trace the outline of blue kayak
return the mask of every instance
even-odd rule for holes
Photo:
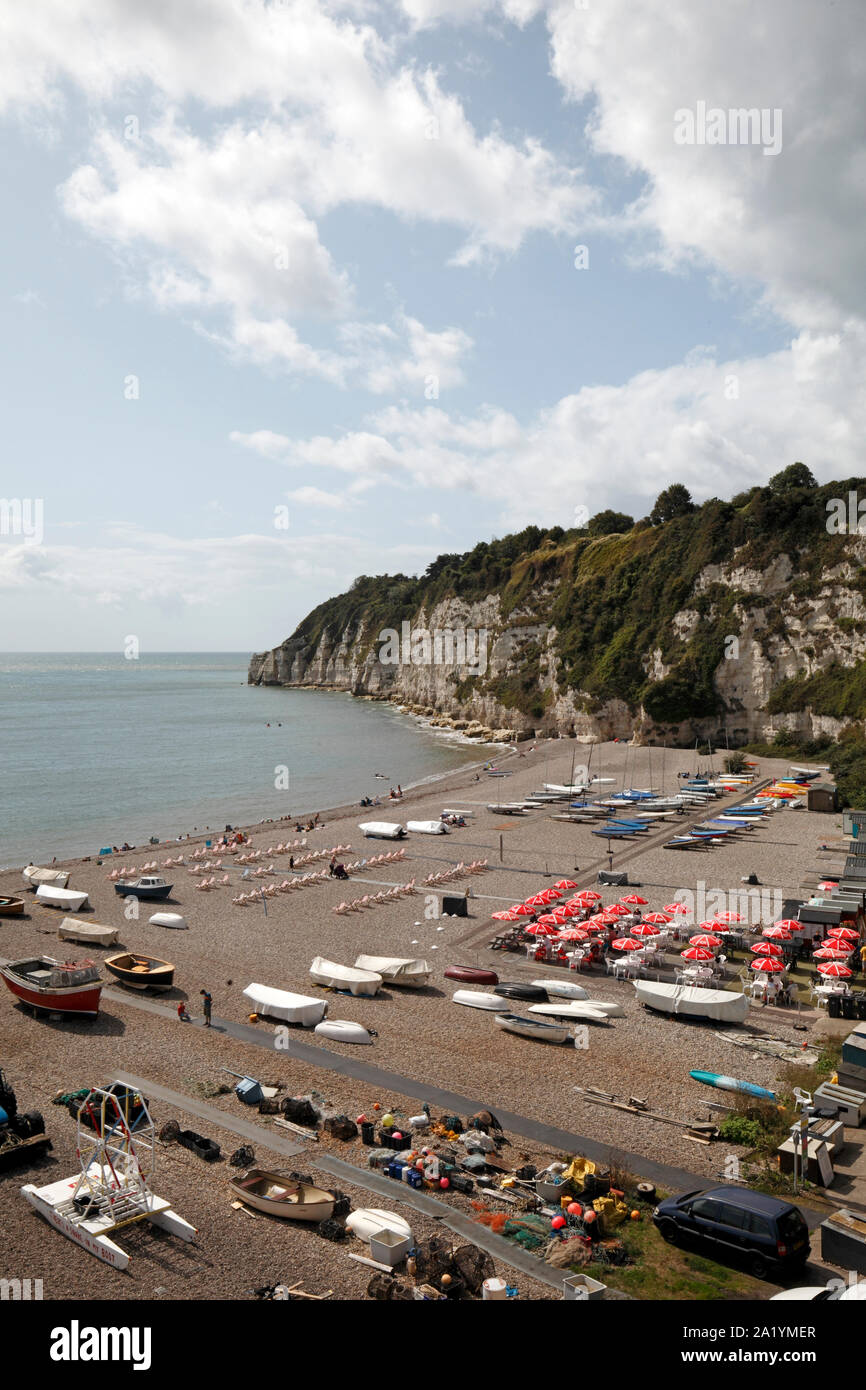
[[[701,1070],[691,1070],[689,1076],[702,1083],[720,1089],[748,1094],[757,1098],[776,1101],[777,1097],[774,1092],[751,1083],[724,1075]]]

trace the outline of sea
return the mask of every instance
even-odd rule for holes
[[[485,755],[477,746],[427,729],[385,702],[364,702],[344,693],[246,685],[248,653],[149,653],[127,660],[122,654],[0,654],[0,868],[86,855],[125,842],[147,848],[151,835],[166,843],[178,836],[324,809],[379,795],[387,802],[389,788],[429,782]]]

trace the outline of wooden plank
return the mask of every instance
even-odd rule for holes
[[[311,1130],[280,1118],[271,1116],[272,1122],[280,1127],[285,1128],[297,1134],[305,1139],[315,1142],[319,1142],[319,1135],[317,1131]]]

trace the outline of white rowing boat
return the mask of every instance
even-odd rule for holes
[[[317,956],[312,963],[309,973],[314,982],[323,986],[350,992],[354,996],[372,996],[377,993],[383,982],[382,976],[377,972],[349,967]]]
[[[398,987],[423,988],[428,984],[432,971],[428,962],[422,959],[381,957],[361,954],[355,959],[354,968],[380,974],[384,983]]]
[[[346,1228],[361,1240],[368,1240],[387,1231],[406,1238],[411,1238],[412,1232],[408,1222],[397,1214],[381,1209],[367,1209],[361,1208],[352,1212],[346,1220]]]
[[[634,984],[638,1000],[651,1009],[683,1017],[707,1018],[727,1022],[743,1022],[749,1014],[749,1002],[744,994],[731,991],[711,989],[652,981],[635,980]]]
[[[30,865],[22,871],[25,884],[35,891],[42,883],[65,889],[69,878],[69,872]]]
[[[501,1006],[501,997],[482,991],[468,990],[457,990],[452,997],[453,1002],[466,1006],[486,1010],[499,1010]]]
[[[242,992],[252,1005],[257,1013],[310,1027],[322,1021],[327,1010],[326,1001],[313,997],[281,990],[258,983],[251,983]]]
[[[521,1036],[552,1043],[564,1043],[569,1036],[568,1027],[536,1018],[507,1013],[495,1015],[495,1022],[502,1030]]]

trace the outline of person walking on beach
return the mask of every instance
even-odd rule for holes
[[[201,988],[200,993],[203,999],[204,1025],[207,1029],[211,1027],[212,1001],[212,995],[206,990]]]

